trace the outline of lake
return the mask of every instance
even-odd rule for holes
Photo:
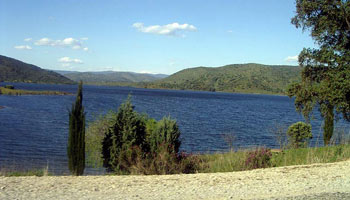
[[[85,110],[87,114],[87,124],[98,116],[112,110],[116,110],[121,103],[126,100],[128,94],[132,94],[132,102],[138,112],[145,113],[158,120],[165,116],[169,116],[177,120],[181,133],[181,150],[191,153],[209,153],[227,151],[228,146],[221,134],[235,134],[234,148],[246,148],[258,146],[264,146],[272,148],[279,148],[271,131],[276,124],[281,124],[289,125],[295,122],[303,120],[302,116],[295,111],[293,99],[284,96],[204,92],[146,89],[123,87],[93,86],[84,86],[83,94]],[[68,111],[75,100],[75,95],[63,96],[8,96],[0,95],[0,106],[5,106],[0,111],[0,166],[11,166],[23,168],[30,167],[44,167],[49,164],[49,169],[57,174],[67,173],[67,165],[66,150],[68,131]],[[77,85],[58,85],[11,83],[17,89],[40,90],[55,90],[76,93]],[[311,123],[314,137],[310,145],[322,145],[321,120],[317,111]],[[336,125],[338,129],[349,131],[349,123],[339,121]],[[91,173],[95,172],[91,169],[87,169]]]

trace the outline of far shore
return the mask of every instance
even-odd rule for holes
[[[59,91],[35,91],[27,90],[9,89],[4,87],[0,87],[0,95],[13,95],[17,96],[22,95],[73,95],[72,93]]]

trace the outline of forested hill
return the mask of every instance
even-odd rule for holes
[[[223,92],[251,93],[274,94],[284,94],[288,85],[293,82],[300,82],[300,68],[296,66],[278,66],[255,64],[235,64],[216,68],[208,67],[203,67],[191,68],[180,71],[166,78],[150,83],[145,83],[143,87],[152,88],[177,89],[184,90],[222,91]]]
[[[81,80],[85,83],[102,84],[110,84],[123,82],[128,83],[144,82],[153,81],[166,77],[167,77],[167,75],[159,74],[147,74],[143,73],[125,72],[105,71],[103,72],[71,72],[73,73],[66,72],[65,71],[63,75],[72,80],[77,81]]]
[[[42,69],[34,65],[28,64],[15,59],[3,56],[0,55],[0,81],[13,82],[18,82],[39,83],[62,84],[74,84],[74,81],[71,80],[57,73],[50,71]]]

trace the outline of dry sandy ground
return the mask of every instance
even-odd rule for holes
[[[58,200],[65,199],[350,199],[350,161],[345,161],[341,162],[328,164],[317,164],[305,166],[294,166],[238,172],[207,174],[175,175],[153,176],[84,176],[80,177],[64,176],[30,177],[0,177],[0,199],[54,199]]]

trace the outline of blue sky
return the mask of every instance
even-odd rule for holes
[[[294,58],[305,47],[313,47],[314,43],[308,33],[294,27],[290,22],[295,13],[295,0],[206,0],[126,0],[122,1],[72,0],[0,0],[0,54],[14,58],[48,69],[86,71],[104,71],[108,70],[159,73],[171,74],[185,68],[201,66],[215,67],[230,64],[249,63],[298,65]]]

